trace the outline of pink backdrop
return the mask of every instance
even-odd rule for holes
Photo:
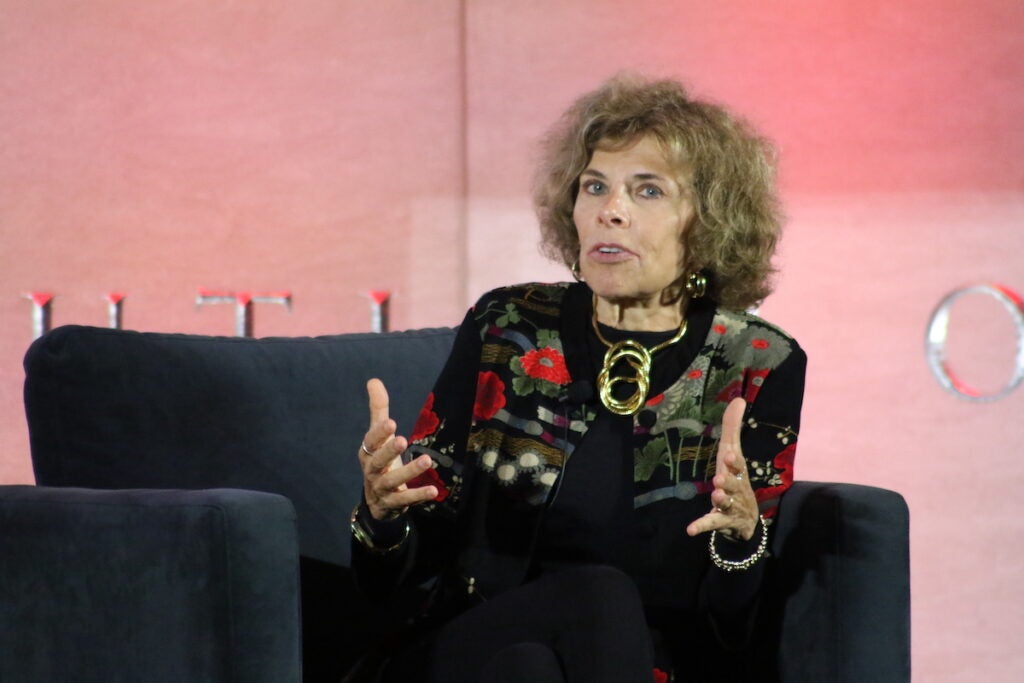
[[[395,328],[453,324],[476,294],[493,285],[532,279],[564,279],[564,270],[539,258],[527,193],[535,140],[574,96],[621,69],[681,77],[696,92],[742,112],[779,144],[788,229],[779,259],[784,273],[762,313],[798,336],[811,358],[799,464],[800,478],[859,482],[899,489],[911,504],[915,680],[1008,683],[1024,675],[1017,635],[1024,629],[1024,589],[1018,577],[1024,528],[1024,468],[1019,464],[1024,387],[996,404],[973,405],[943,394],[923,363],[924,328],[931,310],[945,293],[965,283],[995,279],[1024,292],[1024,5],[1015,0],[843,1],[820,3],[487,0],[273,2],[0,0],[0,483],[32,482],[21,402],[21,357],[30,338],[29,307],[22,291],[53,291],[55,323],[105,324],[104,292],[127,291],[125,326],[133,329],[231,334],[229,308],[193,309],[196,288],[291,289],[294,312],[267,306],[256,313],[256,334],[327,334],[368,328],[367,289],[392,289]],[[983,304],[954,339],[965,371],[988,387],[1007,375],[1013,334],[1000,310]]]

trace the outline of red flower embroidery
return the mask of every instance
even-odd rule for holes
[[[545,380],[560,385],[569,384],[570,376],[563,356],[555,349],[549,347],[532,350],[526,353],[520,360],[526,375],[532,378]]]
[[[719,324],[715,324],[713,327],[714,332],[720,335],[724,335],[727,330],[726,326]]]
[[[769,348],[770,344],[767,340],[758,338],[751,341],[751,346],[756,349],[763,350]]]
[[[657,668],[653,668],[653,679],[654,683],[668,683],[669,679],[668,673]]]
[[[723,388],[716,397],[717,401],[727,403],[735,398],[742,397],[749,403],[754,403],[766,376],[771,372],[767,369],[749,369],[744,372],[742,380],[737,380],[730,383]]]
[[[440,476],[434,468],[431,468],[409,481],[407,485],[410,488],[418,488],[431,485],[435,486],[438,492],[437,496],[433,499],[436,502],[442,502],[448,497],[450,493]]]
[[[688,378],[696,380],[703,376],[703,371],[699,369],[694,369],[688,373]]]
[[[479,372],[476,397],[473,412],[474,420],[486,420],[492,418],[507,402],[504,395],[505,385],[497,374],[491,371]]]
[[[661,403],[665,397],[663,392],[647,400],[645,404],[646,406],[651,407],[655,406]]]
[[[769,375],[770,370],[766,368],[764,369],[749,369],[745,371],[744,379],[745,385],[744,399],[749,403],[753,403],[755,400],[765,379]]]
[[[435,397],[432,391],[428,396],[414,426],[410,440],[414,442],[426,437],[432,434],[436,430],[440,423],[438,416],[433,410],[433,406]]]
[[[773,464],[776,470],[780,472],[780,476],[785,487],[787,488],[792,485],[794,479],[793,474],[793,468],[795,459],[796,443],[791,443],[773,459]]]
[[[776,486],[756,489],[755,495],[765,517],[773,517],[777,510],[779,497],[792,485],[794,478],[794,464],[796,449],[796,443],[791,443],[776,455],[772,462],[774,468],[778,473],[782,483]]]

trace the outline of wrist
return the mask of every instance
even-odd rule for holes
[[[361,501],[353,510],[350,519],[350,529],[355,540],[368,549],[374,552],[383,553],[395,551],[404,544],[410,533],[410,523],[406,515],[399,514],[389,519],[375,519],[365,501]]]
[[[759,526],[761,522],[760,516],[754,518],[752,522],[748,522],[742,529],[729,528],[725,528],[718,530],[718,539],[726,541],[722,545],[733,546],[739,546],[750,545],[752,548],[756,546],[759,535]]]
[[[714,565],[724,571],[729,572],[748,569],[755,565],[766,555],[768,538],[767,530],[763,516],[759,516],[753,535],[747,540],[726,540],[724,535],[720,538],[717,531],[712,532],[709,539],[709,554]]]
[[[364,497],[361,503],[361,512],[367,525],[375,528],[379,526],[384,526],[395,522],[404,519],[406,512],[383,507],[370,505]]]

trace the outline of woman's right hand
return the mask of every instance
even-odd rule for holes
[[[365,499],[371,514],[376,520],[393,519],[407,511],[410,506],[432,500],[438,495],[437,487],[430,485],[417,488],[408,488],[407,483],[431,467],[432,463],[430,456],[425,454],[406,464],[402,463],[401,456],[408,446],[407,438],[396,435],[397,425],[389,416],[389,398],[384,384],[377,378],[367,381],[370,415],[370,424],[359,450],[359,456],[363,474]]]

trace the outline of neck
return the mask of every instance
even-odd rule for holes
[[[654,332],[678,329],[685,318],[685,302],[678,300],[671,303],[611,300],[594,295],[594,310],[597,321],[614,328],[631,331],[650,331]]]

